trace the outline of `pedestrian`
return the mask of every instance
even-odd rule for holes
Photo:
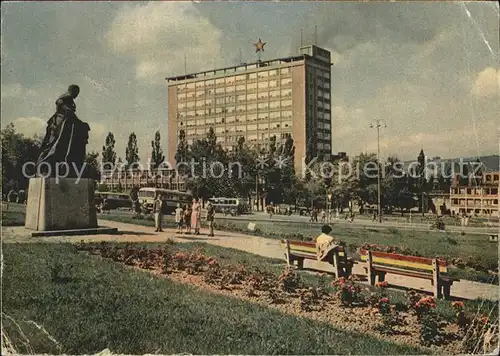
[[[162,196],[160,193],[155,200],[153,206],[154,215],[155,221],[155,228],[156,228],[155,232],[163,232],[162,227],[163,214],[162,211],[163,205]]]
[[[209,230],[209,236],[213,237],[214,235],[214,225],[215,209],[211,202],[208,202],[207,209],[207,219]]]
[[[109,215],[110,211],[107,198],[105,197],[104,196],[101,204],[101,212],[107,212]]]
[[[191,234],[191,225],[192,211],[190,206],[186,205],[184,207],[184,224],[186,227],[186,234]]]
[[[326,211],[323,209],[322,208],[321,215],[321,223],[325,223],[326,217]]]
[[[183,222],[183,210],[181,207],[180,202],[179,204],[178,202],[177,207],[175,210],[175,220],[177,227],[177,233],[181,233],[182,232]]]
[[[17,196],[17,194],[15,190],[13,189],[11,189],[8,194],[7,197],[8,202],[16,202]]]
[[[377,217],[375,210],[372,215],[372,222],[375,222]]]
[[[195,230],[194,234],[199,236],[200,230],[200,226],[201,210],[201,206],[197,197],[193,200],[192,209],[191,224],[192,226]]]

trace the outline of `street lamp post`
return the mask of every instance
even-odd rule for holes
[[[370,124],[370,128],[376,128],[377,130],[377,163],[378,167],[377,174],[377,182],[378,190],[377,188],[378,196],[378,218],[380,224],[382,222],[381,211],[381,191],[380,172],[381,168],[380,161],[380,128],[385,128],[387,127],[386,123],[382,120],[378,119],[374,123]]]

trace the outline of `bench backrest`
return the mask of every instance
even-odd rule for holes
[[[292,254],[295,252],[302,254],[300,255],[305,255],[313,259],[317,259],[317,253],[316,246],[315,242],[309,242],[292,240],[288,240],[290,245],[290,253]],[[338,246],[339,257],[346,257],[344,246]],[[287,240],[282,240],[281,243],[282,248],[287,248]]]
[[[372,251],[372,264],[377,265],[391,266],[400,268],[405,269],[411,269],[422,270],[432,272],[433,268],[432,263],[432,259],[430,258],[403,255],[378,251]],[[444,260],[438,260],[439,267],[440,273],[447,273],[447,262]],[[362,249],[360,252],[362,261],[367,261],[368,250]]]

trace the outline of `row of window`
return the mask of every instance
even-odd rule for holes
[[[327,133],[317,132],[317,138],[321,140],[326,140],[330,141],[331,140],[331,136],[330,133]]]
[[[327,143],[318,143],[317,145],[317,149],[320,150],[331,150],[331,145]]]
[[[236,144],[240,137],[245,137],[245,141],[249,143],[253,143],[258,142],[267,141],[269,138],[274,136],[278,138],[278,140],[284,140],[292,133],[289,131],[275,131],[277,132],[262,133],[258,133],[243,135],[235,135],[224,137],[218,137],[217,142],[222,144],[226,143],[227,144]],[[196,140],[203,136],[203,134],[201,134],[196,137],[189,137],[186,139],[187,143],[191,145]]]
[[[222,96],[226,94],[231,94],[237,92],[241,92],[250,91],[258,89],[259,91],[267,89],[273,90],[275,88],[279,90],[280,87],[285,88],[289,87],[292,83],[291,77],[286,79],[282,79],[279,83],[279,81],[262,82],[250,84],[242,84],[234,86],[217,88],[217,89],[198,90],[190,93],[184,94],[178,94],[178,101],[180,102],[192,99],[200,100],[206,97],[218,96]]]
[[[245,106],[245,104],[257,102],[262,102],[266,105],[274,105],[275,107],[279,107],[279,101],[285,102],[286,104],[291,103],[291,92],[287,92],[280,95],[273,93],[271,96],[267,93],[260,94],[258,97],[255,95],[248,95],[249,98],[246,99],[239,96],[232,96],[223,98],[209,99],[202,101],[198,101],[196,102],[192,101],[185,103],[178,103],[178,110],[180,111],[198,108],[201,108],[217,106],[229,106],[236,105]]]
[[[292,126],[292,121],[283,121],[285,122],[271,123],[264,123],[245,125],[236,125],[220,127],[215,127],[215,133],[217,134],[234,133],[239,132],[243,133],[253,131],[263,131],[279,129],[290,129]],[[210,128],[208,125],[204,127],[199,127],[191,129],[186,129],[186,136],[198,135],[208,133]]]
[[[495,181],[499,181],[499,175],[497,174],[485,174],[485,181],[490,182]]]
[[[456,188],[451,191],[455,194],[470,195],[497,195],[498,193],[498,188]]]
[[[466,206],[464,205],[473,206],[481,206],[479,205],[485,206],[498,205],[498,199],[483,200],[481,204],[481,200],[477,199],[476,200],[470,199],[464,200],[466,199],[452,199],[452,204],[455,205],[461,205]]]
[[[177,90],[188,89],[210,88],[219,85],[231,85],[236,83],[243,82],[249,80],[255,80],[260,79],[277,77],[278,75],[287,76],[291,74],[291,70],[288,66],[287,68],[275,69],[265,71],[265,70],[257,72],[223,77],[215,79],[210,79],[202,80],[195,82],[182,84],[177,86]]]
[[[222,108],[213,110],[212,108],[204,111],[190,111],[186,113],[178,113],[177,117],[180,122],[191,119],[197,119],[201,121],[215,117],[215,120],[224,118],[225,117],[232,117],[237,116],[242,119],[246,116],[248,120],[260,118],[271,118],[288,117],[292,117],[292,110],[282,110],[285,109],[291,109],[291,104],[280,108],[256,107],[252,109],[246,110],[244,108],[233,110]]]

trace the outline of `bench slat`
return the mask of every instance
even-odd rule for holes
[[[413,262],[413,263],[426,264],[432,266],[432,260],[431,258],[412,256],[408,256],[399,254],[383,252],[379,251],[372,251],[372,256],[377,257],[395,260]],[[444,260],[438,260],[440,267],[446,267],[448,263]],[[367,254],[367,250],[364,249],[360,251],[361,256],[366,258]]]
[[[316,247],[315,243],[307,243],[307,245],[305,245],[305,243],[298,244],[294,241],[290,241],[290,252],[291,254],[300,253],[310,253],[315,255],[317,254]],[[345,255],[344,249],[340,246],[338,247],[339,255],[340,257],[344,257]],[[286,242],[282,241],[281,246],[282,248],[286,248]]]
[[[407,276],[424,279],[431,280],[432,280],[432,273],[428,273],[403,269],[397,268],[378,265],[372,265],[376,272],[377,271],[390,273]]]
[[[425,264],[408,261],[396,259],[378,257],[372,255],[372,263],[377,264],[381,264],[385,265],[384,267],[390,266],[394,266],[411,268],[428,271],[432,272],[433,269],[432,265]],[[440,266],[440,272],[445,273],[447,272],[447,268],[445,264],[445,266]],[[367,255],[361,255],[361,261],[367,261]]]

